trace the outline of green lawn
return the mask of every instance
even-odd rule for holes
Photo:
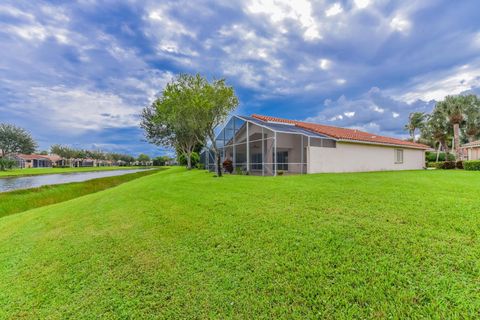
[[[146,170],[117,176],[94,179],[83,182],[45,186],[37,188],[23,190],[19,190],[6,193],[0,193],[0,218],[7,215],[25,211],[31,209],[65,201],[88,194],[104,190],[135,179],[144,176],[156,173],[156,170]]]
[[[86,172],[99,171],[117,170],[136,169],[143,168],[141,167],[128,167],[112,166],[110,167],[90,167],[68,168],[36,168],[16,169],[4,171],[0,171],[0,178],[5,177],[25,176],[45,174],[60,173]]]
[[[92,319],[97,318],[169,318],[173,319],[204,318],[270,319],[275,318],[478,318],[480,310],[480,176],[479,172],[445,171],[394,172],[271,177],[230,176],[220,179],[209,173],[174,168],[128,182],[116,187],[65,202],[0,218],[0,318]]]

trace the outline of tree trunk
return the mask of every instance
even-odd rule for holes
[[[440,141],[437,149],[436,161],[438,164],[440,152],[441,147],[441,143]]]
[[[221,158],[219,151],[216,144],[215,137],[213,130],[211,131],[210,131],[208,135],[212,143],[212,147],[214,151],[216,160],[216,167],[217,175],[218,177],[222,177],[222,173]]]
[[[459,127],[459,123],[455,123],[453,124],[454,134],[454,141],[455,147],[454,145],[456,161],[462,160],[461,159],[460,136]]]
[[[187,169],[190,170],[192,169],[191,160],[191,152],[187,152],[186,155],[187,165]]]
[[[220,153],[218,152],[216,152],[217,169],[217,173],[218,177],[222,177],[222,171],[221,160]]]

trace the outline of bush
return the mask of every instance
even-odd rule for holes
[[[13,160],[5,158],[0,158],[0,171],[2,171],[9,170],[14,168],[16,164],[17,163]]]
[[[233,169],[233,164],[232,160],[228,159],[226,159],[225,161],[224,159],[223,165],[223,169],[224,167],[225,171],[231,174],[233,172],[234,168]]]
[[[476,171],[480,171],[480,160],[471,160],[469,161],[464,161],[463,164],[465,170]]]
[[[199,163],[200,161],[200,157],[198,153],[197,152],[193,152],[191,155],[191,162],[192,168],[195,168],[198,162]],[[179,164],[183,166],[187,166],[187,159],[185,155],[183,154],[179,156],[178,159]]]
[[[436,158],[437,154],[436,152],[426,152],[426,160],[429,162],[436,162]],[[443,162],[447,159],[445,159],[445,154],[446,153],[442,152],[439,154],[439,158],[438,160]],[[454,161],[455,160],[455,156],[453,154],[449,154],[448,160],[450,161]]]
[[[197,162],[196,168],[201,170],[205,170],[205,165],[204,164],[199,162],[198,164]]]
[[[456,167],[456,162],[454,161],[443,161],[445,162],[440,162],[436,163],[436,168],[439,169],[449,170],[450,169],[455,169]]]
[[[456,162],[456,168],[459,169],[464,169],[463,161],[460,160]]]

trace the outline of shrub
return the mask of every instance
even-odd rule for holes
[[[16,163],[15,161],[10,159],[4,158],[0,158],[0,171],[4,171],[7,170],[12,169],[15,167]]]
[[[446,170],[451,169],[455,169],[456,167],[456,162],[454,161],[443,161],[445,162],[440,162],[436,163],[436,168],[438,169],[442,169]]]
[[[460,160],[456,162],[456,168],[459,169],[464,169],[463,161]]]
[[[235,169],[235,173],[238,175],[242,175],[243,173],[242,169],[240,167],[236,167]]]
[[[198,162],[199,163],[200,161],[200,157],[198,153],[196,152],[192,152],[191,157],[191,162],[192,168],[195,168]],[[185,155],[183,154],[178,157],[178,161],[180,165],[185,166],[187,165],[187,160]]]
[[[199,162],[199,163],[196,164],[196,168],[201,170],[205,170],[205,166],[204,164]]]
[[[225,171],[231,174],[233,171],[233,164],[232,160],[228,159],[226,159],[225,161],[224,159],[223,165],[223,169],[224,167]]]
[[[436,161],[437,153],[435,152],[426,152],[426,160],[429,162],[434,162]],[[439,154],[439,158],[438,160],[443,162],[447,159],[445,159],[445,154],[446,153],[442,152]],[[448,160],[450,161],[454,161],[455,160],[455,156],[453,154],[449,154]]]
[[[463,164],[465,170],[476,171],[480,171],[480,160],[471,160],[469,161],[464,161]]]
[[[284,173],[284,171],[280,170],[278,170],[277,173],[278,176],[282,176]]]

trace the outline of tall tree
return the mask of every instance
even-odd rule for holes
[[[202,104],[201,112],[197,115],[203,127],[204,136],[208,137],[211,142],[211,146],[215,154],[217,175],[222,176],[221,156],[217,144],[216,145],[215,132],[216,128],[225,122],[230,113],[238,106],[239,101],[234,91],[233,87],[227,85],[225,79],[218,80],[215,80],[211,83],[209,83],[206,89],[208,100],[208,104]]]
[[[439,109],[434,109],[434,111],[428,116],[424,126],[422,129],[422,135],[427,136],[432,136],[433,140],[439,143],[442,147],[445,153],[446,159],[450,158],[449,157],[449,149],[448,142],[450,138],[451,126],[448,120],[447,120],[443,111]],[[438,159],[438,153],[437,155],[437,161]]]
[[[422,112],[411,112],[409,116],[409,120],[407,124],[405,125],[405,129],[408,130],[410,135],[413,142],[415,142],[415,134],[417,129],[422,129],[423,126],[426,118],[426,114]]]
[[[454,140],[454,146],[456,159],[459,160],[461,159],[460,136],[460,126],[464,120],[464,115],[468,102],[465,96],[448,96],[442,101],[437,104],[436,108],[444,112],[453,128]]]
[[[171,82],[167,84],[160,97],[154,101],[151,105],[145,108],[142,113],[141,127],[144,129],[147,140],[153,144],[165,146],[178,150],[186,156],[187,160],[187,168],[192,169],[191,156],[196,145],[205,141],[205,137],[202,130],[202,125],[197,116],[203,105],[208,103],[205,88],[209,83],[199,75],[192,75],[182,74]]]
[[[465,122],[465,133],[467,137],[469,142],[472,142],[478,138],[480,134],[480,99],[475,95],[466,95]]]
[[[34,152],[37,146],[36,142],[34,140],[30,134],[25,130],[19,127],[12,125],[8,124],[0,123],[0,157],[4,157],[7,155],[17,153],[22,153],[29,154]]]

